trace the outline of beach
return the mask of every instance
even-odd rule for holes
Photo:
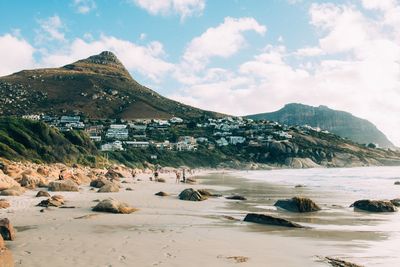
[[[3,197],[10,201],[11,207],[1,211],[3,217],[7,217],[18,231],[15,241],[7,241],[7,245],[13,254],[16,266],[226,266],[329,266],[322,259],[327,256],[336,257],[367,266],[395,266],[399,261],[396,243],[399,239],[398,214],[382,214],[356,213],[348,207],[353,196],[340,195],[340,190],[330,190],[313,182],[296,189],[294,184],[307,181],[295,179],[290,182],[279,180],[264,181],[256,177],[268,175],[276,179],[276,172],[288,177],[284,170],[258,172],[206,171],[196,174],[198,182],[195,186],[176,182],[172,173],[160,173],[167,183],[149,181],[149,174],[141,174],[136,177],[122,179],[120,193],[97,193],[85,185],[81,185],[79,192],[56,192],[66,198],[66,205],[76,208],[48,208],[41,212],[42,208],[34,206],[42,199],[34,197],[39,189],[29,190],[20,197]],[[272,206],[276,199],[291,197],[295,195],[302,195],[310,197],[322,206],[322,211],[305,215],[281,211]],[[247,212],[271,213],[307,225],[310,229],[289,229],[282,227],[259,225],[242,221]],[[212,197],[204,201],[196,202],[179,200],[177,196],[183,189],[188,188],[206,189],[226,195],[239,194],[247,196],[247,201],[228,200],[223,197]],[[127,203],[139,210],[131,214],[115,214],[94,212],[90,209],[96,205],[96,201],[110,197]],[[163,197],[153,195],[161,190],[171,195]]]

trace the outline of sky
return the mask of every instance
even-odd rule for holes
[[[322,105],[348,112],[371,121],[388,136],[391,141],[400,147],[400,0],[264,0],[46,0],[36,1],[14,0],[0,0],[0,76],[7,75],[20,70],[47,67],[58,67],[106,50],[114,52],[128,69],[134,79],[165,96],[201,108],[236,115],[244,115],[274,111],[289,103],[296,102],[315,106]]]

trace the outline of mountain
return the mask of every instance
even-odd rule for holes
[[[176,116],[187,118],[194,118],[203,116],[216,117],[221,114],[202,110],[165,98],[147,87],[141,85],[133,79],[123,65],[112,52],[107,51],[59,68],[53,68],[30,70],[26,70],[4,77],[0,77],[0,94],[5,97],[0,97],[0,115],[20,115],[44,113],[56,115],[72,113],[82,113],[88,117],[95,118],[122,118],[126,119],[147,118],[169,118]]]
[[[373,143],[378,144],[382,147],[394,148],[394,146],[382,132],[373,124],[367,120],[356,117],[350,113],[331,109],[325,106],[316,107],[294,103],[285,105],[282,109],[274,112],[258,114],[248,116],[248,118],[259,120],[267,120],[276,121],[283,124],[292,125],[309,125],[313,127],[318,127],[361,144]]]

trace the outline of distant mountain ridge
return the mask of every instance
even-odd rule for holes
[[[295,103],[285,105],[282,109],[274,112],[257,114],[248,116],[248,118],[259,120],[261,119],[275,121],[283,124],[292,125],[309,125],[313,127],[318,127],[329,131],[342,137],[345,137],[355,142],[363,144],[372,143],[378,144],[382,147],[393,148],[394,146],[392,142],[373,124],[367,120],[356,117],[350,113],[331,109],[325,106],[316,107]]]
[[[91,118],[121,118],[126,119],[149,118],[160,118],[165,119],[177,116],[184,118],[194,118],[203,116],[212,117],[222,116],[218,113],[206,111],[183,104],[164,97],[134,80],[120,61],[112,52],[104,51],[104,52],[59,68],[52,68],[21,71],[5,77],[0,77],[0,115],[20,115],[46,113],[57,115],[75,113],[82,113]]]

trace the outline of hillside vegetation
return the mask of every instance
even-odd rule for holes
[[[12,160],[29,160],[35,162],[48,162],[46,163],[57,162],[94,164],[96,162],[97,150],[88,137],[82,132],[74,131],[62,133],[57,130],[48,126],[44,123],[40,122],[16,118],[6,117],[0,117],[0,156]]]

